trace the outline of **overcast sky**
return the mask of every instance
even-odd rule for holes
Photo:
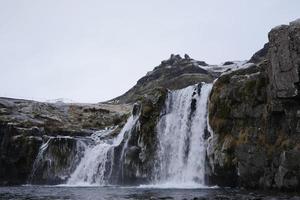
[[[280,24],[285,24],[300,17],[300,0],[294,0],[150,0],[50,0],[0,0],[0,96],[33,99],[40,100],[62,98],[71,99],[78,102],[97,102],[107,100],[122,94],[134,85],[136,81],[159,64],[161,60],[168,58],[171,53],[187,53],[195,59],[203,60],[211,64],[217,64],[229,60],[242,60],[249,59],[253,53],[260,49],[267,40],[267,34],[271,28]]]

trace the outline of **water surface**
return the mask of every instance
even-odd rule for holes
[[[135,187],[117,187],[113,186],[107,187],[73,187],[51,186],[21,186],[19,187],[0,187],[0,199],[3,200],[125,200],[132,199],[130,200],[162,199],[166,200],[168,199],[172,200],[193,199],[199,199],[204,200],[208,199],[217,200],[228,200],[232,199],[239,200],[247,199],[255,200],[266,199],[270,200],[283,199],[291,199],[296,200],[300,198],[293,194],[269,193],[244,191],[246,190],[224,189],[217,188],[211,189],[207,188],[203,189],[183,189]]]

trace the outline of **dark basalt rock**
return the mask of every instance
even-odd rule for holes
[[[292,22],[288,25],[278,27],[272,30],[269,34],[269,38],[270,44],[268,58],[272,67],[268,68],[269,72],[268,73],[272,91],[272,95],[274,95],[274,98],[288,98],[299,97],[299,87],[300,49],[300,24],[299,19],[298,21]]]
[[[112,183],[135,184],[146,183],[151,181],[157,143],[156,126],[160,116],[163,112],[165,99],[169,89],[179,89],[201,82],[211,83],[216,76],[201,67],[208,65],[203,61],[195,61],[186,54],[183,59],[180,55],[172,54],[169,59],[162,61],[160,65],[139,80],[136,85],[123,95],[105,103],[93,104],[58,104],[38,102],[18,99],[0,98],[0,185],[26,184],[29,179],[32,183],[45,184],[56,184],[64,182],[76,164],[80,156],[76,152],[79,147],[76,141],[75,137],[89,136],[93,131],[118,125],[118,129],[107,138],[117,136],[133,108],[132,114],[140,118],[126,137],[127,140],[110,152],[114,159]],[[238,186],[250,188],[259,188],[291,190],[300,190],[300,116],[299,90],[300,44],[300,24],[299,20],[290,24],[273,29],[269,34],[269,42],[249,60],[255,64],[247,68],[228,73],[218,78],[214,85],[210,96],[209,111],[209,119],[213,134],[206,132],[204,137],[208,140],[206,172],[207,183],[212,185],[231,186]],[[35,170],[34,165],[37,161],[39,149],[51,136],[56,136],[48,142],[50,146],[44,151],[43,159]],[[120,154],[124,152],[124,161],[120,163]],[[220,196],[215,199],[231,199],[227,196]],[[192,112],[195,108],[196,100],[192,100]],[[201,83],[195,93],[200,91]],[[57,135],[70,136],[61,138]],[[226,62],[227,66],[232,63]],[[125,144],[127,148],[123,150]]]
[[[254,63],[256,64],[261,62],[266,59],[269,48],[269,43],[266,43],[262,49],[258,51],[252,56],[248,62],[249,63]]]
[[[28,180],[30,184],[60,184],[65,183],[75,169],[83,155],[84,146],[81,145],[81,142],[85,142],[82,140],[80,141],[75,138],[69,137],[55,137],[53,138],[45,136],[43,139],[46,144],[44,151],[40,151],[35,160],[33,164],[30,176]]]
[[[137,103],[133,106],[133,113],[137,117],[139,117],[136,123],[132,128],[130,133],[125,133],[125,140],[117,147],[113,149],[112,158],[114,158],[111,175],[113,176],[109,179],[110,184],[117,184],[136,185],[148,183],[152,180],[151,176],[153,167],[153,162],[155,155],[157,139],[156,136],[156,125],[159,119],[160,111],[163,107],[167,93],[167,90],[162,88],[157,88],[145,96]],[[123,158],[120,156],[123,154]]]
[[[300,187],[300,176],[299,144],[300,140],[299,129],[299,123],[300,104],[298,91],[300,59],[300,25],[299,20],[288,25],[281,26],[274,29],[269,33],[269,43],[255,55],[253,59],[259,57],[264,59],[256,59],[257,64],[246,69],[242,69],[222,76],[214,84],[210,98],[209,111],[210,125],[214,132],[213,138],[209,139],[209,147],[207,152],[209,165],[208,179],[213,184],[240,186],[250,188],[267,188],[298,191]],[[230,182],[223,183],[224,178]]]
[[[76,150],[75,139],[71,139],[78,136],[82,137],[91,135],[96,130],[102,129],[108,126],[123,125],[130,113],[131,105],[88,104],[83,104],[47,103],[18,99],[0,98],[0,185],[16,185],[29,183],[42,184],[55,184],[62,183],[66,180],[67,176],[73,169],[76,161],[75,157],[80,156]],[[33,177],[31,177],[33,168],[41,146],[49,136],[53,137],[50,142],[49,147],[45,153],[45,158],[40,164]],[[54,138],[59,135],[64,136],[71,136],[71,138]]]
[[[234,62],[230,61],[226,61],[223,65],[223,66],[230,65],[234,64]]]
[[[298,150],[287,150],[289,151],[284,151],[280,154],[279,161],[279,166],[277,172],[276,171],[274,180],[277,186],[281,188],[293,189],[294,188],[299,187],[300,169],[300,151]]]
[[[24,134],[23,130],[18,129],[11,125],[0,123],[0,185],[8,185],[25,184],[27,181],[31,172],[33,164],[38,153],[40,145],[42,144],[42,140],[40,136],[36,136],[36,130],[33,130],[33,133],[30,137],[31,130],[27,130],[26,134]]]
[[[130,135],[128,142],[128,147],[125,151],[125,163],[123,167],[124,175],[122,180],[126,180],[125,184],[134,184],[149,183],[152,179],[151,175],[156,154],[155,155],[157,142],[156,131],[156,124],[158,123],[160,112],[164,105],[167,94],[167,90],[162,88],[157,88],[150,93],[146,96],[139,102],[140,106],[140,116],[137,124],[133,131]]]

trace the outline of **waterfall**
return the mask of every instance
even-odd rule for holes
[[[74,170],[82,156],[82,152],[86,146],[85,139],[83,138],[80,139],[78,138],[66,136],[61,136],[46,136],[44,139],[45,142],[40,146],[39,152],[33,164],[31,174],[29,177],[28,183],[33,184],[57,184],[66,181],[70,173]]]
[[[95,185],[124,184],[129,183],[131,178],[134,180],[136,176],[140,176],[139,169],[143,164],[140,160],[134,161],[132,166],[131,160],[127,158],[130,148],[137,149],[142,148],[131,142],[138,140],[139,129],[140,125],[139,119],[140,115],[136,113],[129,117],[126,123],[117,136],[113,136],[117,131],[117,127],[113,127],[98,131],[88,137],[70,137],[66,136],[48,137],[40,148],[38,155],[33,165],[32,174],[30,178],[30,183],[37,184],[58,184],[65,183],[68,185]],[[153,162],[153,169],[143,175],[153,178],[156,185],[164,185],[167,187],[186,187],[203,186],[205,173],[204,169],[206,152],[205,132],[207,129],[207,103],[212,84],[203,84],[194,85],[180,90],[170,91],[165,101],[165,105],[161,111],[159,120],[156,126],[157,140],[156,158]],[[136,156],[140,156],[137,150]]]
[[[155,184],[164,184],[177,187],[184,186],[204,185],[204,173],[206,149],[205,140],[204,138],[207,125],[207,105],[208,97],[212,87],[212,84],[202,84],[191,86],[186,88],[169,92],[165,104],[165,109],[161,112],[161,116],[157,128],[158,149],[157,150],[157,159],[155,163]]]
[[[47,148],[48,148],[50,140],[52,139],[50,138],[48,138],[46,142],[45,142],[40,146],[38,154],[33,164],[33,165],[29,179],[29,182],[32,183],[39,166],[40,166],[40,164],[44,159],[44,153]]]
[[[118,136],[112,139],[108,140],[99,140],[96,134],[92,135],[92,137],[96,143],[96,144],[89,146],[85,151],[84,155],[76,169],[72,174],[67,182],[68,185],[105,185],[109,184],[111,174],[114,167],[113,164],[122,165],[122,160],[123,150],[120,158],[119,163],[115,163],[113,151],[116,147],[120,146],[123,141],[126,143],[124,139],[128,133],[129,134],[136,123],[138,119],[138,116],[131,116],[126,123],[121,131]]]

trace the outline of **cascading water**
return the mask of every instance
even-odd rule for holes
[[[203,84],[191,86],[183,89],[170,92],[166,100],[165,107],[161,114],[161,117],[157,126],[157,137],[158,141],[157,160],[155,164],[155,184],[162,185],[166,185],[170,187],[191,187],[204,185],[204,174],[205,154],[206,148],[204,136],[207,123],[207,105],[208,97],[212,87],[212,84]]]
[[[36,158],[34,164],[33,162],[33,166],[30,177],[29,176],[29,181],[30,183],[34,181],[33,180],[35,176],[37,170],[40,164],[44,159],[44,153],[47,148],[48,148],[50,140],[52,139],[50,138],[40,146],[39,152]]]
[[[42,145],[33,167],[30,183],[39,184],[56,184],[65,183],[68,185],[96,185],[121,184],[130,183],[131,178],[134,180],[136,176],[146,177],[154,175],[154,183],[159,187],[198,187],[204,185],[204,171],[206,147],[204,138],[207,127],[207,100],[213,84],[204,84],[195,85],[179,90],[169,92],[157,126],[157,140],[158,144],[156,152],[156,158],[154,162],[154,170],[148,170],[155,174],[147,174],[147,172],[142,176],[139,173],[139,167],[132,167],[130,158],[133,158],[130,152],[136,152],[140,157],[138,144],[132,143],[132,139],[137,139],[139,131],[139,114],[134,114],[129,118],[121,131],[116,137],[112,137],[112,133],[115,132],[115,127],[96,132],[89,137],[51,137]],[[135,164],[144,164],[138,160]]]
[[[80,159],[81,159],[83,150],[86,148],[85,138],[78,138],[66,136],[54,136],[49,137],[44,137],[45,142],[41,146],[38,154],[33,165],[31,174],[28,181],[31,184],[57,184],[66,181],[69,175],[76,167]]]
[[[108,184],[109,179],[112,174],[112,171],[114,167],[114,157],[112,151],[122,143],[126,134],[130,133],[132,129],[135,125],[138,119],[138,116],[131,116],[126,123],[121,131],[118,136],[110,140],[97,140],[98,137],[94,135],[92,137],[95,141],[97,145],[92,145],[88,147],[85,151],[84,155],[76,169],[73,173],[66,184],[70,185],[104,185]],[[123,152],[120,158],[120,162],[116,164],[121,165]]]

